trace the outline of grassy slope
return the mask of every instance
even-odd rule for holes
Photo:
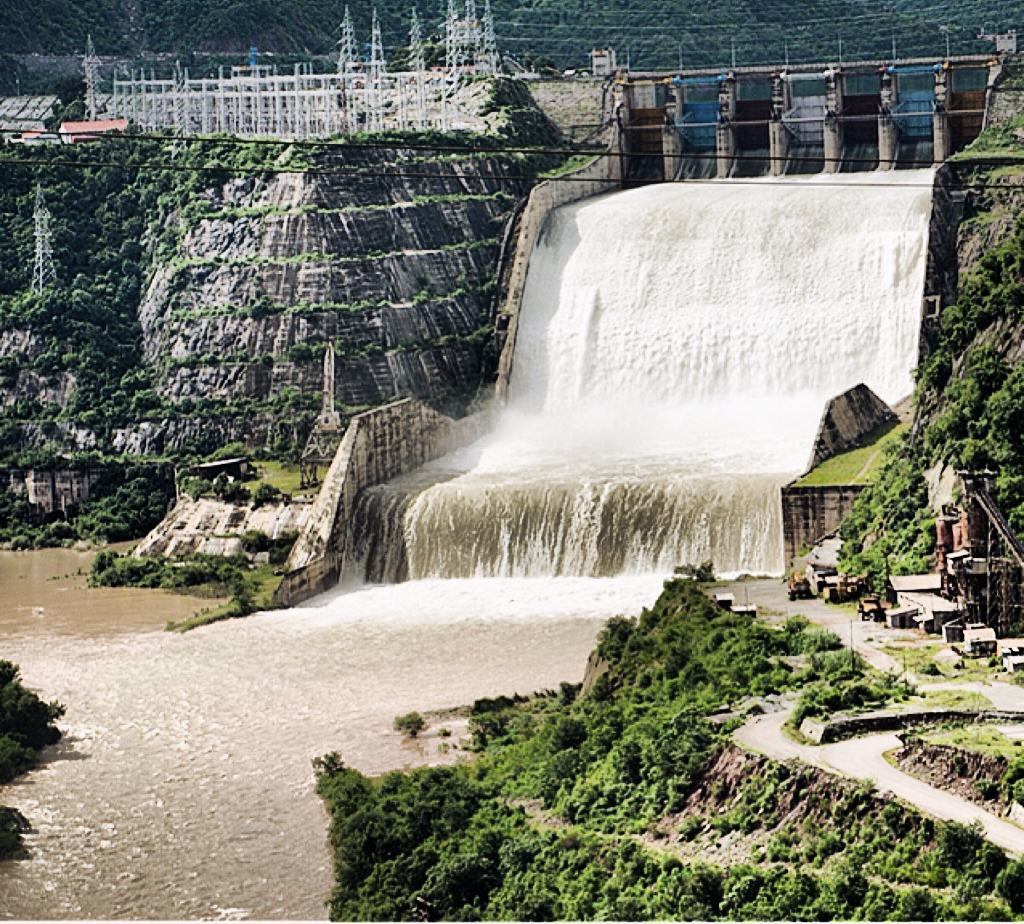
[[[864,437],[862,445],[838,454],[820,464],[799,479],[797,485],[869,484],[883,463],[886,450],[895,445],[905,434],[908,425],[890,421],[873,430]]]

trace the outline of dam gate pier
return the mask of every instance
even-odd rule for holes
[[[995,56],[981,56],[860,62],[843,66],[818,63],[774,69],[744,67],[643,73],[619,77],[615,84],[615,108],[620,152],[625,158],[624,179],[635,182],[849,172],[939,165],[974,140],[984,127],[992,89],[1001,69]]]

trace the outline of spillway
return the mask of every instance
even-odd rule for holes
[[[552,212],[531,260],[519,322],[509,401],[495,432],[478,444],[395,481],[362,493],[354,518],[354,548],[370,582],[426,578],[596,576],[670,571],[676,564],[712,559],[719,571],[782,572],[778,487],[803,468],[825,400],[862,381],[890,403],[910,394],[917,357],[931,205],[932,171],[658,185],[609,195]]]

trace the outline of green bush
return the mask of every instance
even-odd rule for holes
[[[426,727],[426,723],[420,713],[414,711],[409,713],[395,717],[393,724],[395,730],[400,732],[406,737],[417,737],[420,732]]]

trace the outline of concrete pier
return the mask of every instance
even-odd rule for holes
[[[834,173],[844,169],[895,169],[901,157],[941,164],[976,138],[985,122],[993,78],[999,66],[989,54],[946,58],[856,62],[841,66],[826,62],[781,68],[740,67],[632,74],[618,78],[615,90],[623,133],[631,140],[624,151],[628,163],[630,155],[662,153],[665,180],[714,175],[720,178],[805,171],[820,158],[823,172]],[[927,85],[934,73],[934,89]]]

